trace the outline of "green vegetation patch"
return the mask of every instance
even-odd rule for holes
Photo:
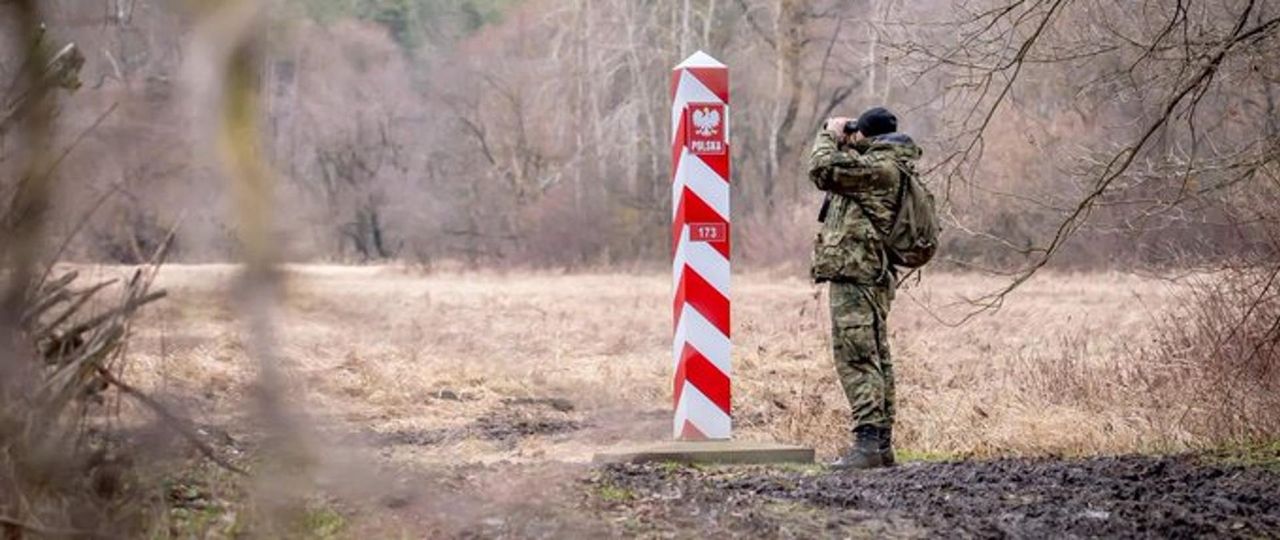
[[[335,509],[327,505],[311,505],[304,511],[301,521],[301,531],[304,537],[325,539],[338,537],[347,528],[347,519]]]
[[[1207,461],[1214,463],[1267,469],[1273,471],[1280,472],[1280,439],[1275,441],[1232,445],[1208,452],[1202,456]]]
[[[635,493],[630,489],[610,483],[601,483],[596,486],[595,490],[595,494],[597,498],[605,502],[612,503],[619,503],[633,501],[636,497]]]
[[[895,452],[895,460],[899,463],[909,463],[914,462],[937,463],[961,461],[966,457],[957,454],[942,452],[934,452],[920,451],[909,449],[897,449]]]

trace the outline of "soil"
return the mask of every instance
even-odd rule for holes
[[[522,439],[535,436],[550,436],[574,432],[592,426],[573,415],[574,407],[570,401],[559,398],[525,398],[504,400],[501,405],[461,427],[418,430],[400,430],[378,433],[367,433],[358,438],[369,442],[376,446],[394,446],[398,445],[431,446],[468,439],[475,439],[498,442],[510,447]]]
[[[1086,459],[1015,459],[945,462],[916,462],[874,471],[836,471],[824,466],[708,467],[669,464],[594,466],[550,461],[391,469],[377,473],[375,497],[361,514],[389,518],[393,530],[442,538],[1280,538],[1280,448],[1259,456],[1226,454],[1102,457]],[[356,438],[374,446],[433,446],[470,439],[490,441],[504,448],[531,438],[561,438],[593,427],[571,402],[558,398],[506,399],[468,423],[451,428],[367,433]],[[198,513],[211,504],[196,484],[180,483],[168,496],[172,507]],[[242,442],[213,427],[201,427],[222,453],[243,455]],[[348,531],[352,537],[387,535],[380,518]]]
[[[823,466],[705,467],[665,464],[599,467],[550,461],[523,463],[505,462],[398,471],[389,475],[371,515],[388,515],[405,530],[441,538],[726,538],[1280,538],[1280,456],[1280,452],[1253,463],[1231,455],[1129,456],[1070,460],[1045,458],[946,462],[913,462],[889,469],[841,472]],[[506,399],[472,421],[454,428],[367,433],[358,438],[375,446],[432,446],[469,439],[492,441],[505,448],[534,437],[561,437],[593,427],[570,402],[559,398]],[[176,508],[204,508],[185,491],[174,491],[170,503]],[[218,445],[240,446],[223,431]]]
[[[1133,456],[1078,460],[1016,459],[946,463],[917,463],[871,472],[836,472],[820,467],[785,470],[761,468],[710,469],[663,466],[616,466],[598,471],[591,480],[596,508],[614,526],[614,534],[659,537],[737,536],[782,538],[825,537],[1091,538],[1098,537],[1149,538],[1280,538],[1280,473],[1267,469],[1205,463],[1194,457],[1144,457]]]
[[[383,501],[384,507],[410,524],[409,529],[444,538],[526,538],[605,537],[677,538],[737,537],[760,538],[1208,538],[1280,538],[1280,470],[1271,465],[1253,466],[1227,464],[1221,456],[1107,456],[1088,459],[1015,459],[951,462],[917,462],[875,471],[838,472],[822,466],[758,467],[697,467],[668,464],[597,467],[551,462],[517,464],[506,462],[418,471],[401,494]],[[367,434],[374,446],[397,445],[431,446],[468,439],[491,441],[506,447],[532,437],[560,437],[592,427],[569,401],[556,398],[506,399],[469,423],[454,428]]]

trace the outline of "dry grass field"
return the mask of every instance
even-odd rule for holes
[[[286,268],[287,296],[277,323],[295,402],[317,428],[340,441],[372,443],[392,462],[433,464],[560,461],[585,462],[599,448],[622,442],[654,440],[669,434],[669,279],[662,273],[420,273],[398,267],[299,266]],[[995,279],[976,276],[932,273],[900,293],[890,320],[900,396],[899,442],[907,456],[1075,455],[1182,449],[1198,442],[1176,428],[1182,412],[1127,388],[1137,350],[1150,340],[1146,330],[1172,302],[1177,289],[1166,282],[1116,274],[1045,274],[1015,294],[999,312],[981,315],[961,327],[947,325],[973,309],[962,302],[1000,285]],[[797,277],[758,273],[736,276],[734,284],[734,392],[736,435],[816,445],[823,457],[832,456],[848,440],[846,404],[834,381],[828,348],[825,291]],[[163,269],[157,282],[171,297],[150,309],[138,324],[127,373],[135,382],[177,404],[204,423],[223,426],[231,433],[253,426],[250,404],[256,371],[242,344],[243,331],[227,293],[236,274],[233,266],[173,266]],[[94,268],[96,275],[125,271],[120,268]]]
[[[904,467],[849,473],[816,467],[590,466],[592,454],[612,446],[666,440],[670,431],[670,283],[665,272],[425,272],[408,267],[287,266],[281,269],[283,297],[267,333],[246,327],[231,291],[237,290],[238,267],[173,265],[161,268],[155,285],[170,295],[136,317],[120,376],[193,423],[201,447],[231,467],[216,466],[171,429],[182,420],[160,420],[136,400],[107,398],[107,420],[156,478],[138,506],[158,514],[156,537],[441,538],[927,537],[948,531],[974,536],[1185,536],[1266,537],[1280,530],[1276,500],[1280,449],[1262,428],[1261,450],[1232,450],[1271,401],[1230,397],[1242,387],[1235,376],[1210,381],[1221,367],[1193,352],[1168,355],[1188,298],[1186,285],[1119,274],[1043,274],[1010,297],[1002,309],[953,325],[974,309],[966,301],[1000,287],[999,279],[933,272],[901,289],[890,322],[899,386],[898,451]],[[848,442],[847,407],[830,362],[825,290],[784,272],[745,272],[733,280],[736,437],[807,443],[828,460]],[[267,394],[249,346],[261,348],[263,335],[274,335],[272,355],[284,363],[285,395]],[[87,280],[128,275],[131,267],[77,267]],[[261,407],[263,394],[283,398],[285,410]]]

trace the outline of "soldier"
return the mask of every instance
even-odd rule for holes
[[[833,466],[840,468],[866,469],[893,465],[892,430],[894,419],[894,377],[885,324],[895,292],[897,274],[886,251],[885,240],[892,226],[900,203],[901,174],[912,170],[922,151],[908,136],[897,132],[897,119],[889,110],[877,107],[864,112],[855,122],[845,118],[831,118],[817,135],[809,165],[809,179],[826,194],[811,272],[816,283],[829,282],[833,351],[837,374],[852,409],[854,444]]]

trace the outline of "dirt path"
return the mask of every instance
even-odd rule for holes
[[[1184,538],[1193,537],[1280,538],[1280,474],[1265,469],[1203,464],[1192,458],[1121,457],[1080,460],[1004,460],[977,462],[911,464],[888,470],[842,474],[826,470],[714,469],[622,466],[599,471],[591,481],[596,507],[614,525],[614,534],[660,537],[729,536],[785,538],[820,537],[929,537],[943,536],[982,538],[1111,537]]]

